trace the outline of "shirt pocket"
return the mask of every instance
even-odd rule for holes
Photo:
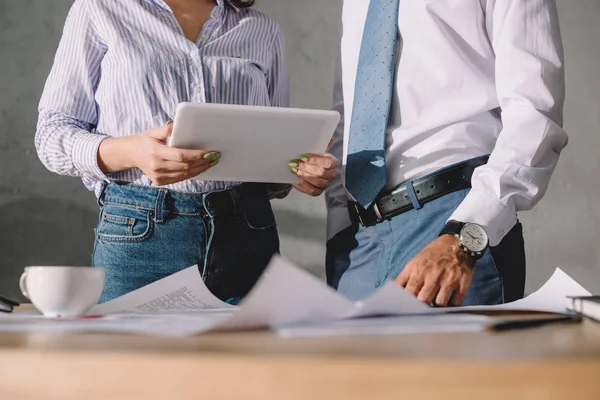
[[[135,243],[142,242],[150,238],[154,228],[154,224],[151,211],[127,205],[121,205],[108,203],[103,209],[101,213],[100,220],[97,230],[97,235],[99,240],[105,242],[112,242]]]
[[[269,100],[267,76],[268,71],[266,65],[258,60],[232,56],[206,56],[204,59],[204,74],[207,102],[226,104],[249,105],[259,105],[264,106],[269,105]]]

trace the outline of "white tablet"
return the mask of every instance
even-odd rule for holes
[[[280,183],[297,183],[297,178],[290,173],[288,163],[306,153],[323,154],[340,120],[340,113],[333,111],[310,110],[269,107],[211,104],[181,103],[177,109],[169,145],[178,148],[218,151],[222,154],[219,164],[194,179],[199,180]]]

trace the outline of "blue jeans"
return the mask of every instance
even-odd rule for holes
[[[100,216],[97,228],[93,257],[93,265],[106,267],[106,285],[100,301],[105,302],[196,264],[208,288],[221,300],[235,303],[245,296],[256,282],[274,254],[279,253],[279,239],[266,185],[262,184],[244,184],[229,190],[201,193],[179,193],[160,188],[140,187],[125,183],[109,183],[99,198]]]
[[[439,235],[445,223],[467,194],[468,189],[452,193],[428,203],[418,210],[412,210],[371,227],[364,227],[356,223],[338,234],[330,240],[327,246],[327,275],[329,284],[351,299],[357,300],[367,297],[388,280],[394,280],[410,260]],[[522,226],[518,223],[505,237],[499,246],[489,249],[476,264],[474,277],[463,305],[493,305],[516,300],[523,297],[525,281],[525,253]]]

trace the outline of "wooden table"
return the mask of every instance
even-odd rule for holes
[[[282,339],[269,332],[214,334],[182,339],[110,334],[0,334],[0,400],[33,399],[75,399],[82,400],[127,398],[136,399],[378,399],[500,399],[505,400],[536,399],[600,399],[600,324],[586,321],[579,325],[565,325],[501,333],[475,333],[345,337],[302,339]]]

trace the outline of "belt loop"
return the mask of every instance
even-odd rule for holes
[[[214,192],[204,192],[202,195],[202,201],[203,207],[206,213],[206,216],[210,219],[214,218],[214,214],[210,206],[210,201],[209,197],[213,197],[210,195]]]
[[[98,205],[101,209],[104,205],[104,200],[105,196],[108,186],[109,183],[105,181],[102,181],[102,185],[100,190],[97,202]]]
[[[164,221],[164,205],[165,199],[168,194],[168,190],[166,189],[160,189],[157,198],[155,209],[155,219],[156,223],[162,224]]]
[[[418,210],[422,208],[422,206],[419,201],[414,189],[413,182],[411,179],[406,185],[407,191],[412,204],[414,208],[414,209]]]

